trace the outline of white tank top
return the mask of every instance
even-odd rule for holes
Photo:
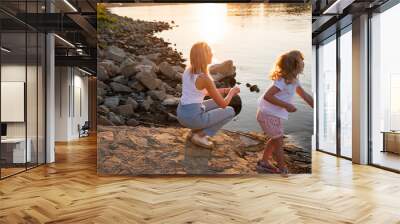
[[[182,106],[183,105],[184,105],[196,103],[202,103],[204,99],[205,95],[205,91],[199,90],[197,89],[195,84],[197,79],[200,74],[193,74],[191,73],[189,68],[187,68],[184,72],[182,76],[182,94],[180,102]]]

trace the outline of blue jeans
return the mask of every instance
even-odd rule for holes
[[[201,130],[205,132],[209,136],[214,136],[220,128],[227,123],[232,120],[235,115],[234,109],[228,105],[225,109],[219,107],[215,102],[216,101],[212,100],[207,100],[202,103],[198,103],[183,105],[179,104],[177,109],[177,113],[178,121],[184,126],[191,129]]]

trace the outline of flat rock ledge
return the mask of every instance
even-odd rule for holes
[[[255,132],[244,133],[222,130],[217,135],[212,138],[216,146],[213,150],[205,149],[194,145],[187,140],[189,129],[178,127],[116,126],[99,126],[97,138],[98,144],[98,173],[101,175],[125,175],[129,176],[150,175],[171,175],[190,174],[194,175],[213,174],[259,174],[256,170],[256,164],[258,159],[262,157],[264,136]],[[290,173],[311,173],[311,152],[297,147],[286,138],[284,147],[286,159]]]

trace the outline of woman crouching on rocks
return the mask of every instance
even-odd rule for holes
[[[206,42],[198,42],[192,46],[190,53],[190,64],[183,73],[182,80],[182,96],[177,109],[177,113],[178,121],[185,127],[192,129],[189,136],[192,143],[207,148],[212,148],[213,144],[207,137],[214,136],[220,128],[232,120],[235,115],[234,108],[229,105],[233,97],[240,92],[240,87],[226,88],[221,88],[217,89],[211,76],[208,70],[208,66],[212,60],[212,51]],[[210,100],[204,100],[204,96],[211,96]],[[225,99],[222,94],[226,95]]]

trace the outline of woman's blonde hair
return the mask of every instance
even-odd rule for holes
[[[278,57],[275,63],[275,65],[271,72],[270,76],[272,80],[278,80],[279,78],[283,78],[286,82],[290,82],[298,78],[298,75],[303,72],[304,66],[304,57],[303,53],[298,50],[293,50],[283,54]]]
[[[196,42],[192,47],[190,53],[190,70],[192,74],[197,74],[201,73],[208,74],[208,69],[209,59],[212,55],[212,53],[211,49],[207,43],[203,42]]]

